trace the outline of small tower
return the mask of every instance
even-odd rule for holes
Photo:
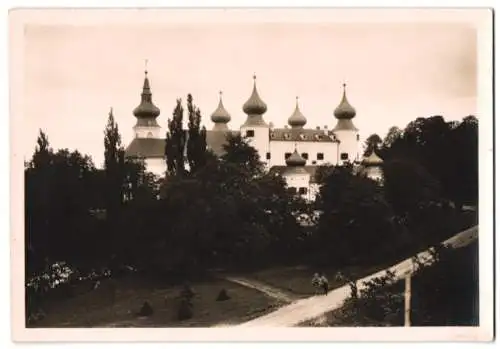
[[[351,162],[355,162],[359,160],[358,144],[359,140],[358,130],[353,124],[352,119],[357,115],[355,110],[348,101],[346,95],[346,85],[344,82],[343,87],[343,95],[340,103],[334,111],[334,115],[337,120],[337,123],[333,130],[334,133],[339,142],[339,159],[337,159],[337,163]]]
[[[263,115],[267,110],[267,105],[262,100],[257,92],[256,81],[256,75],[253,76],[254,82],[253,89],[250,97],[244,104],[242,109],[247,116],[246,120],[240,128],[241,135],[248,140],[250,145],[254,147],[258,151],[261,161],[267,164],[269,163],[270,156],[269,149],[269,125],[263,120]]]
[[[160,133],[161,129],[156,120],[160,113],[160,109],[153,104],[149,79],[147,70],[145,70],[145,75],[141,97],[141,103],[132,111],[137,120],[134,130],[136,138],[160,138]]]
[[[298,97],[296,97],[296,105],[295,109],[293,113],[288,119],[288,123],[291,127],[293,129],[299,129],[303,128],[306,124],[307,120],[300,110],[298,103]]]
[[[362,169],[362,173],[368,177],[376,181],[381,183],[383,178],[383,170],[382,172],[383,161],[375,152],[373,148],[369,156],[364,157],[361,163]]]
[[[287,183],[288,188],[293,191],[297,193],[306,199],[309,197],[310,183],[310,173],[306,171],[305,167],[306,161],[297,151],[297,146],[295,145],[294,152],[286,159],[286,163],[287,167],[283,170],[283,176]]]
[[[231,118],[230,114],[228,113],[223,104],[222,99],[222,91],[220,91],[219,94],[219,103],[217,109],[212,113],[211,118],[212,122],[214,123],[213,130],[214,131],[227,131],[229,130],[227,124],[230,122]]]

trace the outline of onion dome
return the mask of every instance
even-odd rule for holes
[[[298,153],[296,147],[294,151],[286,160],[286,162],[287,166],[296,167],[305,166],[306,162],[306,160]]]
[[[160,114],[160,109],[153,104],[152,100],[152,96],[147,70],[145,72],[145,77],[143,86],[143,90],[141,96],[141,102],[139,106],[134,109],[133,114],[138,118],[157,118]]]
[[[244,103],[243,107],[243,111],[248,115],[260,115],[264,114],[267,110],[267,106],[262,100],[259,95],[257,91],[256,84],[256,76],[254,75],[253,77],[254,81],[254,85],[252,93],[249,99]]]
[[[217,125],[215,126],[225,126],[226,129],[227,127],[227,123],[231,120],[231,116],[230,115],[225,108],[222,101],[222,91],[219,92],[220,96],[219,103],[217,109],[213,112],[211,116],[211,120]]]
[[[290,116],[288,120],[288,124],[293,128],[302,128],[307,122],[307,120],[300,110],[299,108],[298,101],[298,97],[296,97],[296,107],[294,113]]]
[[[366,166],[380,166],[383,162],[383,160],[376,154],[374,150],[372,150],[370,155],[367,156],[363,158],[362,164]]]
[[[343,87],[344,89],[342,99],[339,105],[335,110],[334,112],[334,116],[338,119],[351,119],[355,117],[356,113],[355,109],[351,106],[347,99],[346,94],[346,85],[344,82]]]

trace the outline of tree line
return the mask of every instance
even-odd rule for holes
[[[384,140],[374,134],[368,138],[366,149],[378,153],[384,160],[384,186],[354,172],[351,164],[343,166],[320,166],[315,175],[321,189],[315,202],[309,203],[289,193],[283,177],[266,172],[258,154],[240,135],[229,134],[221,158],[208,149],[200,111],[189,94],[186,99],[188,130],[183,130],[185,111],[182,100],[178,100],[169,120],[165,143],[167,172],[164,177],[158,178],[147,172],[143,160],[125,158],[118,126],[111,110],[104,131],[104,168],[97,169],[90,156],[74,151],[52,149],[47,135],[41,130],[32,159],[25,164],[26,280],[41,273],[56,261],[64,261],[82,273],[98,268],[107,268],[117,275],[125,264],[157,277],[176,280],[204,273],[214,268],[258,268],[274,264],[300,263],[335,266],[374,263],[401,256],[408,252],[451,235],[458,229],[463,204],[477,204],[477,119],[471,115],[458,122],[445,122],[442,117],[418,118],[403,129],[391,128]],[[300,225],[296,217],[300,214],[314,217],[314,225]]]

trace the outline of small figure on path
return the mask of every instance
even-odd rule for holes
[[[320,278],[320,284],[322,288],[325,295],[327,295],[329,290],[329,284],[328,280],[323,272]]]
[[[319,294],[319,291],[321,287],[321,282],[320,277],[318,273],[315,273],[312,279],[312,285],[315,291],[315,294]]]

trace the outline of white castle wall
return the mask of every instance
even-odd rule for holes
[[[161,138],[161,127],[159,126],[134,126],[133,129],[135,138]]]
[[[306,161],[306,165],[313,165],[313,161],[316,161],[316,165],[320,165],[328,163],[335,165],[337,162],[337,143],[329,142],[302,142],[280,141],[270,141],[270,147],[271,157],[270,162],[270,166],[286,166],[285,157],[285,153],[293,153],[295,149],[295,143],[297,146],[297,150],[300,154],[304,153],[308,153],[308,158]],[[317,153],[323,153],[325,159],[321,160],[317,160]]]
[[[351,162],[359,160],[359,146],[358,135],[357,131],[349,130],[339,130],[335,131],[335,135],[340,142],[339,147],[339,158],[341,159],[341,153],[348,153],[348,160]],[[343,160],[339,160],[342,164]]]
[[[269,127],[265,126],[243,126],[240,128],[241,136],[247,140],[249,145],[253,146],[258,152],[260,157],[260,161],[267,163],[266,159],[266,155],[269,151]],[[254,136],[246,138],[247,132],[249,130],[254,130]]]
[[[145,161],[146,170],[158,176],[163,177],[165,174],[167,167],[166,162],[164,158],[146,158]]]

